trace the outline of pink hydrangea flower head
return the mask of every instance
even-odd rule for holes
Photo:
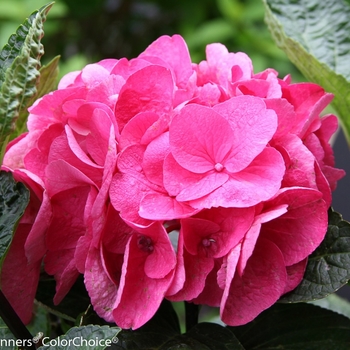
[[[332,201],[331,192],[345,172],[335,168],[333,152],[329,142],[338,125],[334,115],[320,116],[333,97],[315,83],[292,84],[289,76],[281,80],[274,68],[254,73],[251,59],[244,52],[233,53],[218,42],[207,46],[206,59],[198,64],[192,63],[187,46],[181,35],[160,37],[134,59],[105,59],[63,77],[56,90],[42,97],[29,108],[28,132],[11,141],[4,157],[3,168],[28,186],[32,194],[30,205],[19,224],[1,274],[2,289],[24,322],[29,323],[41,265],[56,281],[55,305],[60,303],[81,273],[95,312],[107,321],[126,329],[137,329],[152,318],[164,298],[174,301],[185,301],[219,307],[222,320],[232,326],[246,324],[299,284],[303,277],[308,257],[323,240],[327,227],[327,211]],[[27,292],[17,298],[17,283]]]

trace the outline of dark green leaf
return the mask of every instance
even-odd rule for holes
[[[347,283],[350,278],[350,224],[342,219],[341,215],[330,209],[328,215],[328,229],[324,240],[321,244],[310,257],[308,263],[304,277],[302,281],[297,288],[282,298],[281,301],[294,302],[305,301],[309,301],[322,298],[334,292]]]
[[[0,272],[5,257],[12,240],[13,234],[19,220],[23,214],[29,201],[29,192],[23,184],[15,181],[13,178],[12,173],[3,171],[1,171],[0,174]]]
[[[60,56],[56,56],[53,60],[51,60],[48,64],[41,67],[40,70],[40,78],[36,87],[37,93],[31,97],[28,101],[26,105],[31,106],[36,100],[55,89],[57,85],[57,80],[59,71],[59,67],[58,67]],[[21,134],[26,131],[26,123],[28,115],[27,109],[22,109],[16,123],[17,124],[15,136],[19,136]]]
[[[0,141],[3,142],[3,139],[15,129],[15,123],[22,111],[28,107],[27,103],[31,98],[37,94],[37,88],[39,76],[40,60],[44,52],[43,46],[40,41],[43,36],[43,23],[49,10],[53,4],[51,3],[34,12],[18,29],[16,33],[10,37],[9,41],[0,54],[0,83],[1,87],[0,92]]]
[[[274,39],[278,46],[284,50],[289,58],[308,79],[321,85],[326,91],[331,92],[335,95],[333,104],[339,114],[345,129],[348,141],[350,142],[350,96],[349,92],[350,86],[350,71],[349,67],[350,57],[350,5],[342,0],[315,1],[311,0],[263,0],[266,8],[266,21]]]
[[[12,350],[16,348],[15,345],[16,339],[8,328],[7,326],[1,318],[0,319],[0,341],[1,349],[6,350]]]
[[[170,302],[164,300],[160,308],[154,317],[146,324],[142,327],[134,331],[122,331],[118,336],[120,342],[112,347],[115,349],[140,350],[166,350],[175,349],[204,350],[245,350],[232,333],[226,328],[214,323],[201,323],[196,325],[188,332],[181,335],[177,316]]]
[[[53,298],[55,294],[56,288],[56,283],[52,277],[45,277],[40,279],[36,295],[36,299],[40,305],[44,307],[50,312],[69,321],[75,322],[78,317],[85,313],[90,304],[90,299],[85,288],[84,282],[82,277],[79,277],[64,299],[58,305],[54,305]]]
[[[77,349],[82,350],[104,350],[112,344],[118,342],[118,338],[117,336],[120,331],[120,328],[116,327],[89,325],[88,326],[76,327],[71,328],[65,335],[55,339],[48,339],[48,337],[43,337],[42,342],[43,346],[38,349],[42,350],[73,350]]]
[[[300,303],[296,304],[276,304],[262,313],[254,320],[246,325],[237,327],[228,327],[236,336],[243,345],[246,350],[254,349],[275,350],[279,349],[288,350],[346,350],[350,349],[350,319],[344,316],[328,310],[309,304]]]

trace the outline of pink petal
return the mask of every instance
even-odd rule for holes
[[[149,144],[145,150],[142,163],[144,172],[149,181],[153,183],[163,187],[163,166],[164,160],[166,156],[169,152],[169,133],[163,133]]]
[[[123,265],[120,286],[115,304],[113,308],[113,314],[114,320],[119,327],[126,329],[130,328],[137,329],[147,322],[155,313],[159,307],[170,284],[173,276],[173,271],[163,278],[154,279],[147,276],[141,267],[143,266],[150,253],[139,248],[137,235],[133,235],[126,248]]]
[[[305,188],[292,188],[285,189],[274,199],[268,205],[272,207],[282,204],[288,204],[288,211],[281,216],[262,225],[262,235],[276,244],[282,252],[286,265],[293,265],[303,260],[314,251],[322,241],[327,230],[328,222],[327,207],[325,203],[322,199],[322,194],[318,191]]]
[[[135,144],[142,144],[142,139],[147,130],[160,118],[156,113],[150,112],[141,112],[134,117],[126,124],[121,133],[119,145],[120,151],[128,146]]]
[[[161,58],[165,62],[170,66],[173,71],[175,75],[177,86],[184,88],[186,84],[192,73],[192,65],[189,52],[186,44],[183,38],[179,35],[173,35],[172,37],[166,36],[162,36],[151,44],[139,57],[147,60],[148,56],[153,56]]]

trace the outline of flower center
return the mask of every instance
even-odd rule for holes
[[[137,244],[138,248],[143,251],[146,252],[150,253],[153,252],[154,248],[152,239],[146,236],[140,236],[138,239]]]
[[[217,172],[221,172],[224,168],[224,166],[220,163],[216,163],[214,167]]]
[[[207,239],[209,238],[204,238],[202,241],[202,245],[205,247],[210,247],[212,243],[213,243],[217,242],[213,239],[211,238]]]

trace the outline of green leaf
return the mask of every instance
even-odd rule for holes
[[[191,328],[189,332],[181,335],[178,319],[172,305],[169,301],[164,300],[155,316],[147,323],[142,327],[134,331],[122,331],[118,336],[120,342],[114,346],[114,349],[141,350],[168,350],[172,349],[213,350],[245,350],[230,330],[220,325],[213,323],[201,323]]]
[[[347,300],[341,297],[336,294],[331,294],[324,298],[309,303],[325,308],[343,315],[349,318],[350,320],[350,302]]]
[[[276,304],[262,313],[254,320],[246,325],[237,327],[228,327],[236,336],[243,345],[246,350],[254,349],[275,350],[279,349],[288,350],[348,350],[350,347],[350,320],[344,316],[328,310],[309,304],[300,303],[296,304]]]
[[[350,71],[349,67],[350,57],[350,5],[342,0],[315,1],[311,0],[263,0],[266,10],[265,19],[273,38],[279,47],[284,50],[291,61],[296,65],[306,78],[321,85],[325,90],[334,94],[333,105],[339,114],[348,142],[350,142]]]
[[[341,215],[330,209],[328,213],[328,229],[325,238],[321,244],[310,257],[308,263],[305,274],[302,281],[297,288],[283,297],[280,301],[289,302],[310,301],[322,298],[334,292],[347,283],[350,278],[350,224],[342,219]]]
[[[56,290],[56,282],[52,277],[42,278],[40,279],[36,295],[36,299],[39,304],[51,313],[68,321],[75,322],[88,308],[90,304],[90,299],[87,293],[82,276],[79,277],[66,296],[58,305],[54,305],[53,300]]]
[[[15,345],[16,343],[16,339],[2,319],[0,317],[0,341],[1,349],[6,350],[11,350],[16,349]]]
[[[11,172],[0,171],[0,176],[0,272],[4,260],[12,240],[14,232],[19,220],[23,214],[29,201],[29,192],[23,184],[15,181]]]
[[[8,43],[3,49],[0,54],[0,143],[9,134],[15,130],[15,123],[22,111],[28,107],[27,103],[31,98],[37,94],[37,88],[39,77],[40,59],[44,52],[43,46],[40,39],[44,36],[43,25],[47,14],[53,3],[51,3],[34,12],[18,29],[16,33],[11,36]]]
[[[121,329],[117,327],[90,325],[86,325],[88,326],[76,327],[71,328],[66,334],[55,339],[48,339],[48,337],[44,337],[41,339],[43,346],[39,347],[39,350],[73,350],[77,349],[82,350],[103,350],[113,344],[118,342],[117,336]]]
[[[41,67],[40,72],[40,78],[36,87],[38,92],[30,98],[26,104],[27,106],[31,106],[36,100],[55,89],[57,85],[58,76],[59,72],[59,68],[58,63],[59,65],[60,56],[56,56],[55,58],[51,60],[48,64]],[[26,131],[26,125],[28,114],[27,109],[21,109],[19,117],[16,124],[17,124],[15,136],[19,136],[21,134]]]

